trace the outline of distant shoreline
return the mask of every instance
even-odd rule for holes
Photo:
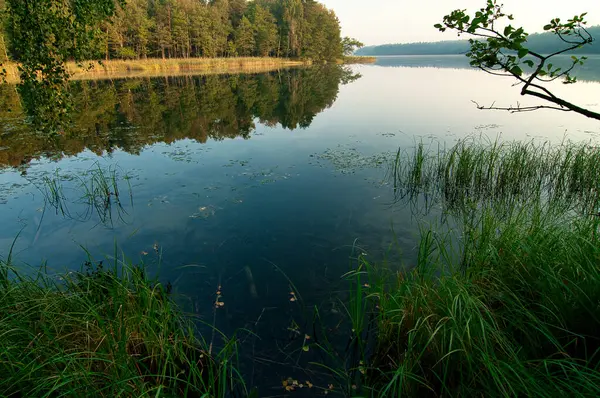
[[[363,58],[380,58],[403,57],[466,57],[468,56],[464,53],[460,54],[396,54],[394,55],[390,54],[382,55],[364,56],[360,56]],[[563,53],[554,57],[560,58],[561,57],[565,58],[569,58],[573,55],[589,57],[600,57],[600,54],[592,53]]]
[[[251,73],[263,73],[285,68],[309,66],[314,63],[310,60],[304,60],[269,57],[238,57],[236,58],[185,58],[130,60],[87,61],[81,66],[73,62],[67,63],[67,68],[72,75],[71,80],[87,80],[119,78],[154,77],[169,75],[204,74]],[[17,65],[11,62],[2,66],[6,71],[6,82],[14,84],[20,82]],[[376,62],[376,57],[347,57],[337,62],[340,64],[371,63]],[[91,65],[91,70],[85,67]]]
[[[444,40],[446,41],[424,42],[400,43],[376,45],[363,47],[356,52],[357,55],[372,56],[427,55],[456,55],[465,54],[470,51],[471,46],[468,40]],[[552,32],[530,34],[527,38],[527,48],[535,51],[540,54],[552,54],[558,51],[565,49],[565,43]],[[578,56],[585,55],[600,55],[600,42],[596,40],[582,48],[574,51],[571,53]],[[597,39],[600,38],[600,25],[586,28],[590,34]]]

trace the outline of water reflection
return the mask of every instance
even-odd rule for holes
[[[72,83],[77,106],[68,129],[54,141],[30,131],[13,89],[3,86],[0,130],[0,165],[23,165],[20,174],[10,169],[1,170],[0,180],[0,256],[8,253],[14,242],[14,263],[38,264],[44,259],[50,270],[79,267],[88,257],[82,246],[97,259],[123,257],[159,270],[162,278],[173,283],[174,291],[184,307],[229,336],[241,328],[255,332],[242,351],[245,374],[252,374],[250,385],[264,385],[261,396],[281,392],[281,380],[297,376],[297,367],[316,360],[317,350],[302,351],[304,335],[316,337],[313,321],[303,309],[316,307],[330,329],[329,334],[343,345],[347,343],[346,313],[342,303],[347,297],[347,282],[339,278],[353,268],[357,254],[368,253],[370,261],[396,269],[413,266],[417,260],[418,226],[409,207],[392,206],[398,192],[385,174],[399,147],[411,147],[422,140],[452,141],[474,131],[517,135],[540,134],[562,137],[565,123],[572,130],[591,130],[589,123],[568,115],[550,113],[511,115],[476,111],[469,100],[514,99],[504,80],[468,70],[401,68],[385,68],[366,65],[353,67],[365,76],[354,84],[340,86],[358,76],[337,67],[291,70],[252,76],[187,77]],[[595,84],[575,85],[579,98],[595,98]],[[70,217],[65,217],[50,200],[64,198],[78,203],[63,203]],[[224,305],[215,316],[215,291],[221,285]],[[44,195],[44,181],[57,182],[56,195]],[[301,362],[287,354],[291,349],[302,354]],[[310,128],[289,135],[283,129]],[[59,162],[31,159],[46,156]]]
[[[99,155],[119,149],[137,155],[145,146],[160,142],[171,143],[188,137],[204,144],[208,139],[221,140],[239,137],[248,138],[256,128],[255,119],[269,126],[280,125],[287,129],[307,128],[316,115],[332,105],[337,97],[340,86],[361,77],[347,69],[333,66],[283,70],[261,75],[224,75],[167,77],[156,79],[85,81],[71,82],[71,88],[75,106],[70,118],[70,127],[51,140],[46,134],[33,132],[23,111],[15,86],[0,85],[0,166],[19,166],[28,164],[34,158],[44,157],[55,159],[78,154],[87,149]]]
[[[384,67],[400,67],[423,68],[440,68],[463,69],[474,69],[469,62],[469,58],[464,55],[431,55],[429,56],[383,56],[377,58],[376,65]],[[600,56],[590,55],[583,66],[578,66],[574,74],[579,80],[600,82]],[[563,56],[557,56],[552,59],[553,64],[560,67],[567,68],[572,64],[572,60],[568,54]]]

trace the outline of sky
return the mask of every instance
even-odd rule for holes
[[[319,0],[337,13],[342,25],[343,35],[356,38],[368,45],[425,41],[453,40],[457,38],[455,33],[449,32],[442,34],[432,26],[442,21],[443,17],[455,9],[466,9],[474,12],[486,5],[486,0]],[[600,0],[502,0],[506,12],[515,16],[514,26],[523,26],[528,33],[541,32],[543,26],[556,16],[564,20],[588,11],[587,21],[591,25],[600,25]]]

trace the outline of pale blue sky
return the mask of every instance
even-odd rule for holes
[[[455,34],[441,34],[434,29],[433,25],[440,22],[444,15],[457,8],[475,10],[485,6],[487,0],[327,0],[319,0],[329,8],[334,9],[341,21],[344,35],[355,37],[368,45],[390,43],[422,41],[436,41],[456,38]],[[514,14],[516,19],[515,23],[525,27],[531,33],[538,31],[554,17],[569,18],[576,14],[588,12],[588,19],[591,25],[600,25],[600,0],[503,0],[506,12]]]

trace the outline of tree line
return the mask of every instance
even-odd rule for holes
[[[469,41],[465,40],[455,40],[451,41],[429,42],[398,44],[390,44],[365,47],[357,51],[357,55],[374,56],[397,55],[453,55],[466,54],[471,48]],[[556,35],[552,33],[536,33],[528,36],[527,41],[528,48],[542,54],[551,54],[564,48],[564,42]],[[570,52],[574,54],[600,54],[600,25],[587,29],[596,40],[583,48]]]
[[[333,60],[342,56],[343,52],[340,23],[334,12],[315,0],[128,0],[123,6],[116,2],[116,10],[110,18],[100,21],[95,29],[93,48],[96,58],[117,59],[172,58],[250,56],[298,57],[316,60]],[[0,35],[0,61],[8,56],[18,61],[22,55],[11,49],[9,35],[5,26]],[[0,8],[4,7],[4,0],[0,0]]]

